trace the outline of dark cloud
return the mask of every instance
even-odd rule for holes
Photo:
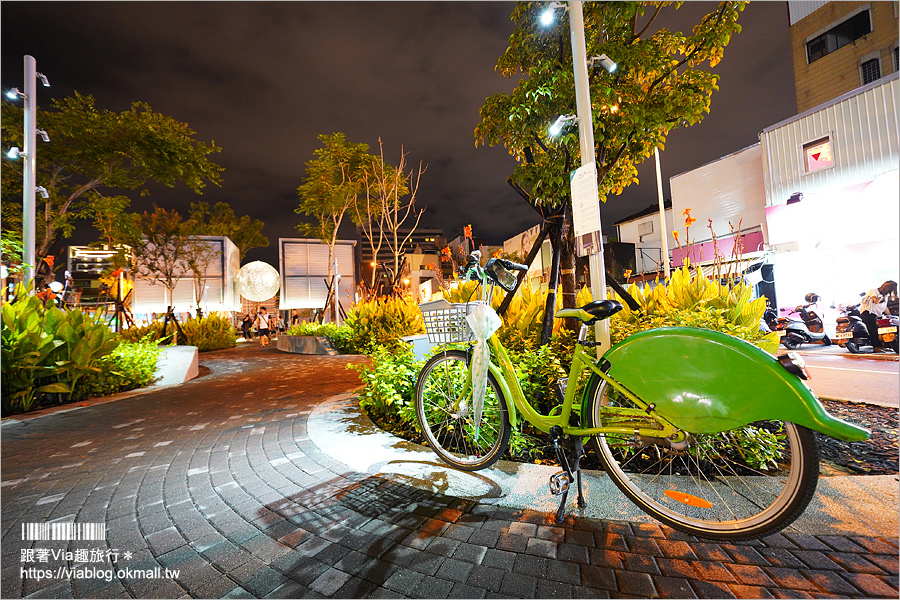
[[[22,55],[31,53],[54,86],[38,97],[42,106],[75,90],[95,96],[100,107],[121,111],[137,100],[190,125],[202,140],[213,140],[224,150],[214,158],[226,168],[222,188],[210,188],[198,199],[229,202],[237,212],[264,220],[272,246],[247,257],[277,262],[276,238],[297,236],[296,191],[320,134],[343,130],[351,141],[366,142],[375,153],[382,138],[387,159],[396,162],[403,147],[411,164],[427,163],[418,196],[428,208],[423,221],[453,234],[468,222],[492,242],[499,242],[538,222],[533,212],[504,182],[516,165],[503,148],[475,148],[473,133],[484,98],[515,86],[493,70],[511,32],[510,3],[402,2],[6,2],[2,3],[2,86],[21,86]],[[712,114],[699,126],[673,133],[662,159],[666,189],[668,177],[754,143],[759,130],[794,113],[794,95],[785,2],[751,3],[740,20],[745,31],[733,39],[719,68],[721,90],[712,99]],[[638,170],[642,181],[603,208],[604,226],[656,200],[655,174],[650,160]],[[690,1],[663,23],[673,29],[690,29],[715,3]],[[197,197],[186,190],[153,187],[151,201],[183,210]],[[87,224],[79,231],[80,242],[89,241],[94,233]]]

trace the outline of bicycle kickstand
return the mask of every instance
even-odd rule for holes
[[[581,509],[587,505],[583,495],[582,481],[580,463],[585,454],[580,438],[576,438],[563,441],[561,429],[554,427],[550,432],[551,441],[558,461],[563,470],[550,477],[550,492],[555,495],[561,495],[560,504],[555,515],[556,522],[560,523],[564,520],[565,506],[567,499],[569,487],[572,481],[573,470],[570,466],[566,450],[570,450],[574,455],[574,469],[578,490],[577,504]]]

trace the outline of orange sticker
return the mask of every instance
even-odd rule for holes
[[[685,493],[673,490],[665,490],[663,494],[677,501],[694,507],[711,508],[712,504],[701,498]]]

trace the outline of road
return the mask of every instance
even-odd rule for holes
[[[800,352],[812,377],[807,383],[817,395],[824,398],[845,400],[897,407],[900,403],[900,364],[895,360],[878,360],[874,358],[851,357],[836,353],[837,348],[812,347]]]

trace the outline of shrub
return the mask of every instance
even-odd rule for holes
[[[345,321],[351,332],[348,344],[354,353],[372,354],[378,346],[394,349],[407,345],[398,339],[404,336],[424,333],[424,323],[416,300],[411,297],[402,297],[398,298],[384,298],[360,302],[349,312]]]
[[[158,343],[147,340],[138,342],[123,341],[112,353],[100,359],[98,365],[101,370],[88,374],[77,391],[73,396],[73,400],[105,396],[149,385],[153,380],[160,351]]]
[[[673,272],[668,284],[659,284],[652,289],[641,290],[634,285],[629,288],[629,293],[640,305],[640,311],[632,311],[623,301],[623,310],[610,317],[610,332],[613,345],[637,332],[659,327],[674,326],[698,327],[723,332],[748,341],[771,353],[776,353],[779,340],[775,334],[762,332],[759,326],[765,307],[765,297],[751,300],[752,288],[744,283],[730,285],[712,281],[700,271],[692,272],[686,267],[681,267]]]
[[[2,306],[2,414],[29,411],[37,399],[46,394],[64,394],[72,396],[81,380],[90,373],[99,371],[98,361],[115,349],[119,342],[115,335],[101,319],[102,312],[92,317],[86,315],[79,309],[63,310],[54,306],[46,307],[37,296],[28,294],[28,290],[23,284],[17,284],[14,299]]]
[[[161,342],[178,338],[176,343],[180,345],[196,346],[200,352],[236,347],[237,334],[230,319],[213,314],[209,314],[200,319],[189,319],[179,324],[184,334],[185,340],[180,339],[174,326],[170,323],[166,330],[166,338],[162,340],[163,321],[154,322],[147,326],[130,328],[121,332],[121,336],[128,341],[136,342],[145,339]]]
[[[309,323],[305,322],[293,326],[286,331],[286,335],[326,337],[334,348],[341,354],[351,354],[356,353],[354,348],[351,343],[352,330],[345,324],[340,326],[333,323]]]
[[[379,346],[371,354],[372,364],[353,364],[346,367],[358,371],[365,386],[360,395],[360,404],[373,420],[377,422],[386,430],[400,433],[414,431],[417,427],[414,399],[417,377],[422,364],[417,360],[408,345],[404,344],[391,351]]]

